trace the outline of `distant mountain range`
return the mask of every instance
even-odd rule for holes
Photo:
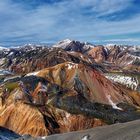
[[[106,67],[107,70],[111,71],[111,69],[115,71],[115,70],[119,71],[140,72],[140,66],[139,68],[140,62],[140,47],[138,46],[124,46],[110,45],[102,46],[94,45],[87,43],[80,43],[82,42],[67,39],[62,41],[50,47],[39,45],[35,45],[29,44],[22,46],[14,48],[0,48],[1,68],[8,68],[8,69],[15,65],[19,67],[19,68],[20,70],[20,66],[17,64],[19,63],[22,64],[22,58],[25,62],[25,58],[27,59],[29,58],[33,60],[31,61],[37,61],[37,57],[39,56],[43,56],[43,52],[47,58],[48,56],[46,55],[55,52],[53,51],[58,51],[62,50],[65,54],[73,55],[77,53],[86,56],[88,60],[94,59],[95,62]],[[18,63],[17,60],[16,59],[18,59]]]

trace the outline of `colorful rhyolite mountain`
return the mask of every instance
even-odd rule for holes
[[[42,46],[28,45],[18,48],[0,50],[0,96],[0,126],[10,129],[19,134],[29,134],[33,136],[44,136],[57,133],[61,133],[73,131],[82,130],[99,126],[113,124],[119,122],[121,123],[130,121],[140,119],[140,114],[139,110],[140,105],[139,82],[139,48],[122,46],[96,46],[86,43],[81,43],[77,41],[65,40],[60,42],[52,47]],[[133,67],[126,68],[129,63]]]

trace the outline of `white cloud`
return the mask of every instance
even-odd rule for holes
[[[123,34],[129,34],[137,32],[140,32],[140,26],[139,28],[140,20],[140,14],[135,15],[133,18],[116,22],[118,21],[106,21],[102,19],[98,19],[98,16],[104,15],[120,11],[130,6],[132,0],[75,0],[67,1],[56,3],[52,5],[41,5],[34,9],[28,9],[23,5],[19,3],[14,3],[10,0],[1,0],[0,3],[0,20],[1,18],[0,27],[1,34],[0,38],[0,42],[7,39],[7,41],[16,41],[20,40],[32,42],[32,41],[47,42],[45,41],[60,40],[65,38],[69,38],[76,39],[86,41],[102,40],[102,36],[107,36]],[[83,10],[90,5],[92,14],[91,13],[88,15],[82,14]]]
[[[76,3],[83,7],[89,6],[93,8],[91,9],[99,14],[98,16],[102,16],[108,14],[109,14],[120,11],[130,6],[131,6],[133,0],[75,0],[75,4]]]

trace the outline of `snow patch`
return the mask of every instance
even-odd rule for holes
[[[68,64],[68,69],[72,69],[73,66],[70,64]]]
[[[46,136],[42,136],[44,137],[40,137],[45,140],[46,138]]]
[[[26,74],[26,76],[32,76],[32,75],[36,76],[39,72],[34,72]]]
[[[7,55],[10,56],[14,54],[14,52],[11,52]]]
[[[76,68],[77,69],[78,68],[78,64],[72,63],[68,63],[67,66],[68,66],[68,70],[75,69]]]
[[[13,73],[7,70],[0,70],[0,74],[1,76],[4,75],[12,75]]]
[[[107,95],[107,98],[109,102],[112,106],[114,109],[122,110],[122,108],[117,107],[116,103],[115,103],[111,100],[111,96],[109,95]]]
[[[43,86],[42,84],[41,89],[39,89],[39,91],[44,92],[48,91],[47,90],[47,88],[44,84]]]
[[[83,55],[80,55],[81,58],[84,59]]]
[[[83,136],[81,140],[90,140],[90,136],[88,135],[84,135],[86,136]]]
[[[126,86],[127,87],[132,89],[133,90],[137,90],[138,86],[139,86],[139,82],[137,78],[135,77],[125,76],[121,75],[117,75],[113,74],[114,75],[106,75],[106,79],[107,78],[113,81],[121,84]]]
[[[5,47],[0,46],[0,51],[6,50],[7,51],[11,50]]]
[[[66,46],[72,42],[72,40],[68,39],[64,39],[66,40],[61,41],[54,45],[52,46],[55,47],[59,47],[64,49]]]
[[[6,59],[5,58],[1,58],[0,61],[0,65],[4,64]]]

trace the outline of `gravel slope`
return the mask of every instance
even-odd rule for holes
[[[118,124],[107,126],[100,127],[86,130],[84,131],[72,132],[63,134],[59,134],[51,136],[45,137],[47,138],[42,138],[42,140],[44,139],[47,140],[140,140],[140,120],[136,120],[138,121],[134,121],[122,124]],[[41,139],[37,139],[35,140],[39,140]]]

